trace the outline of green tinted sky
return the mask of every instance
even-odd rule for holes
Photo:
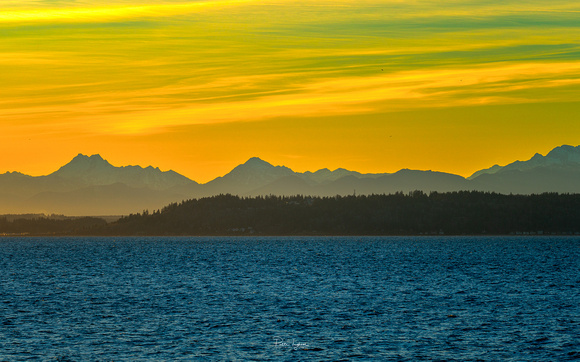
[[[393,172],[401,168],[431,169],[468,175],[481,168],[531,157],[536,152],[544,153],[561,144],[580,144],[580,4],[570,1],[445,1],[238,1],[23,1],[3,1],[0,6],[0,152],[11,157],[3,157],[0,171],[18,170],[31,174],[50,173],[78,153],[99,153],[116,165],[137,164],[171,168],[201,182],[222,174],[253,155],[300,171],[341,167],[367,172]]]

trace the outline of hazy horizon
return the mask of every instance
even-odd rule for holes
[[[99,153],[90,155],[79,153],[72,157],[66,162],[57,167],[53,171],[40,175],[34,175],[28,174],[19,170],[12,170],[3,172],[3,173],[16,172],[22,173],[26,175],[35,177],[46,176],[56,172],[62,167],[70,163],[78,156],[85,156],[89,158],[96,156],[100,156],[105,161],[115,167],[128,167],[137,166],[143,168],[151,167],[156,168],[163,172],[172,171],[184,176],[198,183],[203,184],[225,175],[231,171],[236,167],[244,164],[250,160],[256,158],[268,163],[275,167],[286,167],[297,173],[313,173],[322,170],[327,169],[331,171],[335,171],[339,169],[345,169],[349,171],[358,172],[362,174],[384,174],[395,173],[401,170],[412,168],[407,167],[391,172],[362,172],[357,169],[347,169],[343,167],[332,168],[324,167],[313,170],[297,170],[287,165],[279,164],[274,164],[263,158],[258,156],[253,156],[237,164],[231,166],[231,168],[223,174],[214,176],[206,181],[200,181],[187,176],[179,170],[171,169],[167,169],[160,165],[147,164],[143,165],[133,164],[119,165],[111,163],[108,158]],[[453,174],[466,178],[466,179],[475,173],[492,167],[496,165],[502,167],[508,164],[502,165],[493,164],[466,175]],[[444,170],[426,169],[418,171],[430,171],[454,174]],[[539,152],[538,152],[525,159],[519,160],[513,160],[507,164],[518,161],[526,161]],[[567,145],[560,145],[549,150],[563,146],[569,146]],[[540,155],[545,156],[548,152],[546,153]]]

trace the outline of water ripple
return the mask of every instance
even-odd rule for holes
[[[231,361],[368,360],[516,361],[577,360],[580,356],[580,288],[580,238],[470,238],[464,237],[442,238],[288,238],[0,238],[0,360],[44,360],[67,361],[98,360],[227,360]]]

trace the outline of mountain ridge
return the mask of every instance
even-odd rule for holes
[[[80,179],[88,185],[107,185],[119,182],[135,187],[149,187],[156,190],[163,190],[168,189],[174,186],[196,182],[172,170],[166,171],[162,171],[157,167],[126,166],[116,167],[112,165],[98,154],[87,156],[80,153],[68,163],[49,175],[69,179]]]
[[[523,171],[538,167],[556,165],[561,165],[567,162],[580,165],[580,146],[563,145],[554,148],[544,156],[539,153],[535,153],[529,160],[523,161],[518,160],[503,166],[495,165],[487,169],[480,170],[468,177],[469,180],[486,173],[493,174],[510,170],[518,170]]]
[[[0,213],[28,213],[43,212],[81,215],[126,214],[130,210],[157,209],[172,203],[189,199],[224,194],[236,194],[241,196],[274,195],[295,195],[328,196],[362,194],[384,194],[420,190],[426,192],[443,192],[468,190],[523,194],[554,192],[580,193],[580,146],[561,145],[553,149],[544,156],[537,153],[528,160],[513,162],[504,166],[495,165],[487,169],[480,170],[467,177],[439,171],[402,169],[393,173],[380,173],[366,174],[341,168],[332,171],[325,167],[316,171],[296,172],[285,166],[275,166],[255,156],[235,167],[231,171],[204,184],[200,184],[172,170],[164,171],[152,166],[114,166],[98,154],[88,156],[80,153],[53,173],[45,176],[29,176],[16,171],[0,174]]]

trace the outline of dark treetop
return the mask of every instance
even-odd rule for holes
[[[0,233],[60,234],[81,235],[354,235],[483,234],[569,234],[580,233],[580,194],[567,194],[547,193],[536,195],[509,195],[471,191],[427,194],[419,191],[406,194],[398,193],[387,195],[319,197],[294,196],[288,197],[273,196],[244,198],[230,195],[222,195],[174,203],[153,212],[145,211],[124,217],[114,223],[106,224],[100,219],[90,218],[71,220],[50,220],[40,219],[25,221],[0,219]]]

